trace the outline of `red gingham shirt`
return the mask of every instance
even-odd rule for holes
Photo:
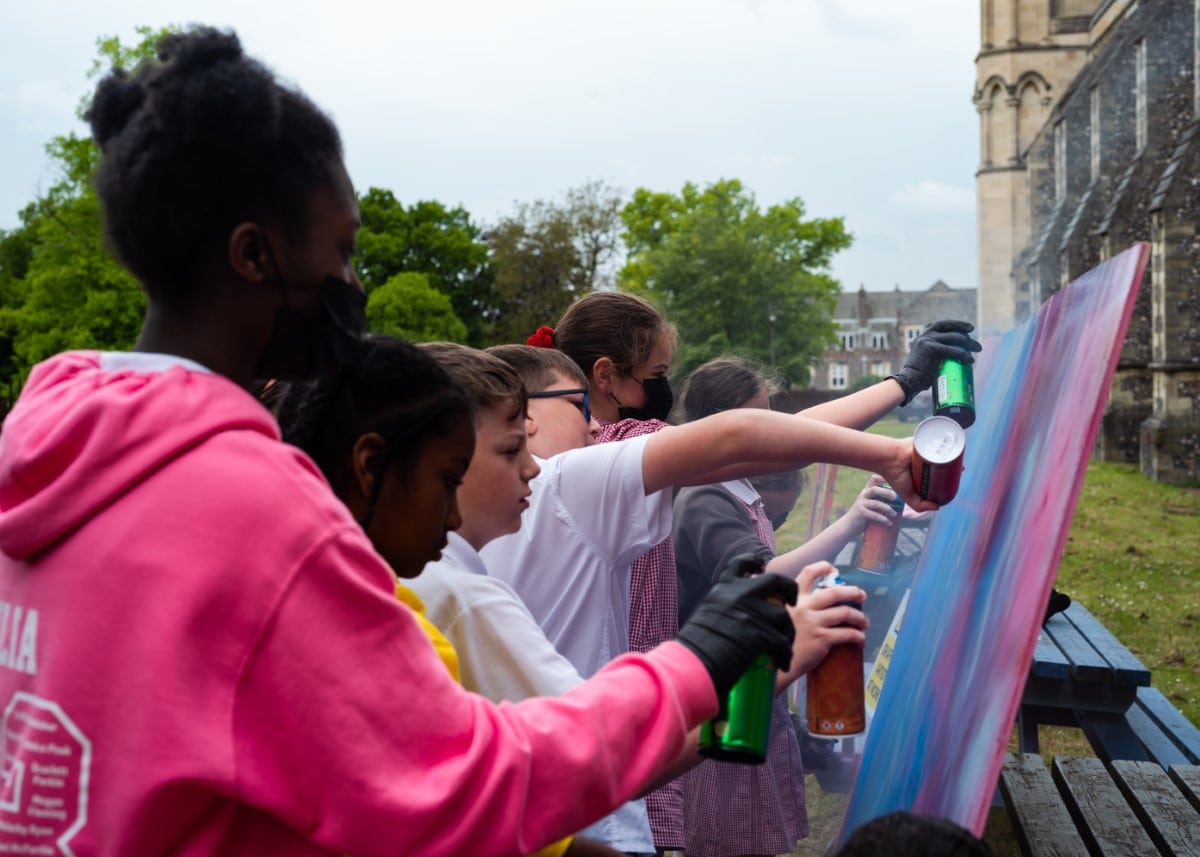
[[[677,585],[675,557],[673,541],[669,537],[632,562],[631,569],[629,640],[631,652],[646,652],[663,642],[674,639],[678,630]],[[655,845],[659,849],[679,850],[683,848],[683,802],[681,781],[677,779],[646,796],[647,811]],[[615,423],[602,422],[598,442],[609,442],[653,433],[668,425],[663,421],[626,419]]]

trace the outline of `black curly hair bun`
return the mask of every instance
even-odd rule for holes
[[[94,182],[103,207],[110,246],[151,296],[171,302],[187,301],[199,285],[199,272],[206,270],[236,224],[250,219],[277,221],[292,238],[303,234],[314,188],[344,180],[340,136],[330,119],[300,92],[280,83],[262,63],[244,53],[236,34],[203,25],[161,38],[155,59],[144,61],[131,73],[116,68],[100,82],[87,117],[102,154]]]
[[[174,61],[181,71],[190,72],[225,61],[236,61],[244,55],[239,39],[235,33],[205,26],[197,26],[184,33],[175,33],[165,36],[157,46],[158,57],[162,62]]]
[[[102,151],[110,139],[121,132],[144,102],[145,93],[140,82],[133,79],[122,69],[116,69],[100,82],[94,95],[92,103],[84,117],[89,121],[93,136]]]

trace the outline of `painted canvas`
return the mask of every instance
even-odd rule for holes
[[[945,817],[981,834],[1030,665],[1040,625],[1148,255],[1148,245],[1137,245],[1093,270],[1052,296],[1028,322],[1004,335],[988,339],[975,367],[977,422],[967,430],[965,469],[957,498],[935,514],[915,575],[904,623],[883,684],[843,821],[841,838],[866,821],[899,808]]]

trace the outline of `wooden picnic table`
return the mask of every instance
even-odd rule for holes
[[[1007,755],[999,786],[1023,852],[1028,857],[1157,857],[1200,857],[1200,767],[1173,765],[1165,770],[1153,761],[1115,760],[1108,764],[1097,758],[1053,758],[1049,771],[1041,756],[1035,754]]]
[[[1038,753],[1038,726],[1047,724],[1081,728],[1098,757],[1105,761],[1118,760],[1154,761],[1162,767],[1200,763],[1200,733],[1159,690],[1151,688],[1151,672],[1082,605],[1077,602],[1048,620],[1039,636],[1018,715],[1019,748],[1022,753]]]

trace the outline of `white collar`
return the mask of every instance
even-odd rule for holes
[[[722,483],[722,487],[728,491],[736,498],[747,505],[752,505],[761,499],[759,494],[749,482],[746,478]]]
[[[111,372],[126,371],[149,372],[164,372],[175,366],[180,366],[191,371],[211,374],[211,370],[197,362],[177,355],[161,353],[135,352],[100,352],[100,367],[102,371]]]
[[[442,561],[450,560],[453,565],[463,571],[474,574],[487,575],[486,566],[479,553],[475,548],[456,532],[450,531],[447,535],[447,545],[442,551]]]

